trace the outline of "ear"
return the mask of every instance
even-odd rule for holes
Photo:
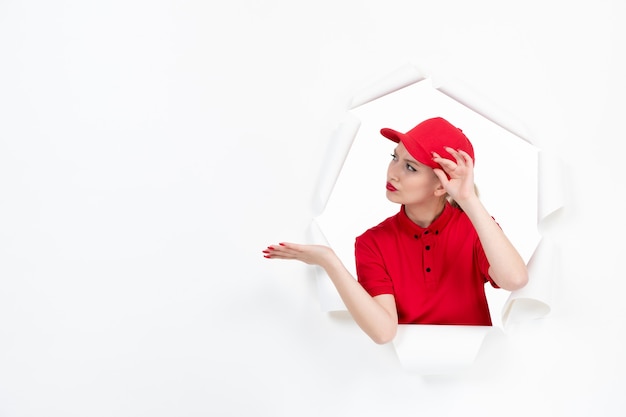
[[[435,187],[434,194],[436,197],[440,197],[446,194],[447,194],[447,192],[444,186],[442,181],[447,181],[447,178],[443,170],[439,169],[434,169],[434,171],[436,179],[436,183]]]
[[[445,188],[441,182],[439,181],[435,188],[434,194],[436,197],[440,197],[446,195],[447,193],[446,189]]]

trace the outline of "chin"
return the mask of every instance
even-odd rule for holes
[[[396,195],[393,194],[396,192],[387,191],[386,194],[386,198],[391,202],[399,204],[403,204],[402,203],[399,198],[398,199]]]

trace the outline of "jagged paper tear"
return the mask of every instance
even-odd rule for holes
[[[565,199],[564,189],[563,185],[564,183],[562,175],[564,170],[563,161],[556,156],[542,150],[539,154],[539,176],[540,180],[538,184],[539,189],[538,212],[538,221],[540,230],[542,224],[546,219],[550,215],[563,207]]]
[[[321,168],[317,185],[313,200],[313,212],[317,215],[321,214],[324,210],[337,180],[350,149],[359,129],[360,124],[360,120],[350,113],[347,113],[338,127],[333,133],[329,144],[330,148]]]
[[[559,260],[555,246],[545,237],[540,243],[528,264],[529,280],[528,284],[522,289],[512,292],[503,309],[502,319],[504,324],[532,319],[542,318],[550,312],[550,303],[554,279],[558,272],[559,268]]]
[[[480,96],[474,91],[472,91],[462,84],[451,80],[444,80],[436,76],[432,78],[433,87],[462,104],[481,116],[522,139],[532,143],[531,136],[526,125],[506,111],[488,100],[484,97]]]
[[[323,269],[319,266],[315,266],[316,281],[321,310],[326,312],[333,311],[341,311],[346,310],[346,307],[330,279]],[[309,241],[314,244],[330,246],[330,244],[319,227],[318,223],[314,220],[311,224],[308,232],[309,234]]]
[[[470,367],[481,347],[487,334],[495,329],[490,326],[458,326],[436,325],[401,325],[393,342],[395,350],[402,365],[406,370],[423,375],[438,375],[456,373]]]
[[[512,292],[503,308],[502,315],[503,324],[545,317],[551,310],[550,305],[555,278],[559,275],[560,255],[555,245],[544,236],[528,263],[529,282],[524,288]],[[565,197],[563,191],[562,173],[563,167],[560,159],[545,152],[539,152],[539,176],[538,225],[540,229],[542,225],[548,217],[563,207]]]
[[[425,79],[427,77],[412,64],[405,64],[392,73],[358,92],[353,98],[350,105],[350,110],[362,105],[399,90],[405,87]]]
[[[333,136],[329,157],[323,169],[314,203],[318,217],[311,223],[310,236],[313,243],[330,245],[325,231],[331,233],[333,228],[325,223],[324,212],[361,125],[360,119],[352,113],[360,106],[401,90],[428,78],[412,65],[407,65],[357,94],[352,101],[352,108]],[[415,370],[421,369],[425,372],[432,372],[434,368],[427,370],[427,362],[437,363],[435,352],[443,352],[442,341],[457,340],[459,346],[468,347],[461,353],[448,355],[449,363],[436,365],[442,373],[472,362],[486,333],[466,331],[462,326],[437,326],[438,337],[434,337],[432,329],[424,330],[420,325],[401,325],[394,345],[401,361],[404,365]],[[544,317],[550,310],[550,300],[553,278],[557,272],[554,248],[544,238],[538,246],[540,238],[536,237],[532,244],[532,256],[525,257],[529,267],[530,282],[525,288],[511,293],[502,310],[502,323],[527,319]],[[439,80],[435,84],[437,90],[498,126],[532,145],[528,131],[524,125],[492,104],[472,93],[461,85]],[[563,205],[563,198],[560,173],[561,167],[557,159],[544,152],[538,152],[537,225],[547,216],[556,211]],[[323,311],[345,310],[345,306],[327,275],[320,267],[316,271],[320,303]],[[412,343],[419,340],[419,349]],[[345,229],[346,225],[341,223],[340,228]],[[425,337],[426,331],[431,337]]]

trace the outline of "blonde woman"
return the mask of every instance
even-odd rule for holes
[[[492,325],[484,289],[485,283],[508,290],[515,290],[524,286],[528,279],[526,266],[520,255],[482,204],[474,190],[474,152],[472,144],[462,131],[441,117],[424,120],[406,133],[386,128],[381,130],[382,135],[396,143],[387,172],[386,197],[401,206],[398,213],[366,231],[356,239],[355,252],[357,279],[355,280],[331,248],[325,246],[284,243],[269,246],[263,253],[267,259],[293,259],[322,267],[329,276],[354,320],[376,343],[383,344],[394,339],[398,324]]]

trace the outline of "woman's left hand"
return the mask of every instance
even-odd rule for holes
[[[476,196],[474,182],[473,162],[471,157],[465,151],[452,149],[454,148],[445,147],[446,151],[450,153],[455,159],[455,161],[441,157],[438,153],[433,152],[433,161],[439,164],[443,169],[434,168],[434,171],[449,195],[462,206],[463,201]]]

